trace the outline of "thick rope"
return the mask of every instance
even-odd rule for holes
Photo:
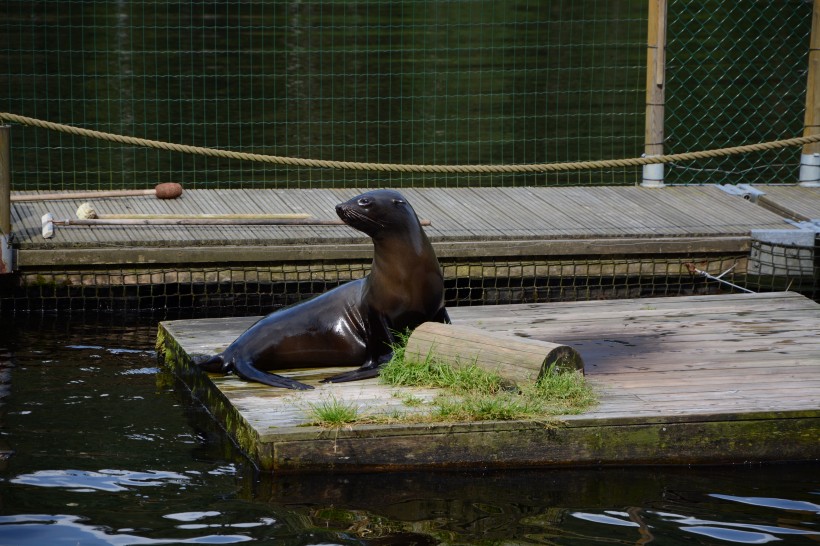
[[[75,127],[7,113],[0,111],[0,120],[91,138],[129,145],[221,158],[262,162],[296,167],[393,172],[438,173],[523,173],[568,171],[636,166],[721,157],[737,154],[765,151],[820,142],[820,134],[775,141],[710,150],[636,158],[559,163],[504,165],[430,165],[353,162],[308,159],[249,153],[170,143],[120,135]]]

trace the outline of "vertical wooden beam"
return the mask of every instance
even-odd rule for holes
[[[667,8],[667,0],[649,0],[647,44],[645,145],[644,156],[651,156],[663,155],[664,151],[665,70],[666,52]],[[664,187],[664,168],[663,164],[643,166],[643,179],[641,185],[645,187]]]
[[[9,235],[11,231],[11,212],[10,205],[11,179],[10,156],[10,126],[0,126],[0,232],[4,235]]]
[[[11,179],[10,126],[0,126],[0,274],[13,272],[13,255],[9,240],[11,233],[11,201],[10,197],[11,187]]]
[[[820,134],[820,0],[814,0],[813,4],[812,23],[808,62],[808,72],[806,94],[806,106],[803,136],[812,136]],[[799,180],[801,186],[820,187],[820,143],[811,143],[805,145],[802,150]]]

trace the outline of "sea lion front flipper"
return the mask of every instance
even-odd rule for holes
[[[312,390],[314,387],[286,377],[261,371],[248,362],[240,360],[234,360],[229,368],[233,371],[242,379],[248,381],[254,381],[275,387],[287,388],[297,390]]]
[[[432,319],[432,322],[436,322],[446,324],[452,324],[451,320],[447,311],[445,307],[441,307],[437,312]]]
[[[380,366],[363,366],[358,369],[336,375],[326,378],[321,381],[323,383],[338,383],[354,381],[371,378],[378,376],[380,370]]]

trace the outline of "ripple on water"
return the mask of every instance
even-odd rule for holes
[[[772,508],[791,511],[808,512],[820,514],[820,505],[806,501],[796,501],[787,499],[764,497],[746,497],[718,494],[711,494],[712,497],[766,508]]]
[[[820,536],[820,531],[758,524],[709,520],[679,514],[648,510],[640,520],[647,529],[657,527],[653,523],[669,522],[676,525],[680,531],[706,536],[715,539],[728,542],[750,544],[760,544],[782,540],[778,535],[783,536],[791,535]],[[573,517],[586,521],[620,527],[641,527],[627,512],[605,511],[604,513],[572,512]],[[752,504],[751,499],[759,506],[805,511],[812,506],[817,506],[807,502],[779,499],[740,497],[735,497],[724,495],[711,495],[718,498],[724,498]]]
[[[7,543],[19,546],[40,546],[45,543],[56,544],[95,546],[155,545],[164,544],[232,544],[250,541],[254,539],[244,535],[207,535],[185,538],[148,538],[122,532],[109,532],[103,527],[94,526],[84,522],[84,518],[78,516],[66,515],[23,514],[8,516],[0,516],[0,530]]]
[[[98,491],[117,492],[127,490],[131,487],[161,486],[171,483],[183,483],[188,481],[189,477],[174,472],[158,471],[134,472],[136,471],[105,469],[98,471],[68,470],[42,470],[27,474],[21,474],[9,481],[12,483],[51,488],[63,488],[78,492],[89,492]]]

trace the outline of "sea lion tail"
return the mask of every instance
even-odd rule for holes
[[[300,390],[312,390],[314,387],[286,377],[261,371],[248,362],[240,360],[233,360],[231,368],[242,380],[259,382],[270,386]]]

